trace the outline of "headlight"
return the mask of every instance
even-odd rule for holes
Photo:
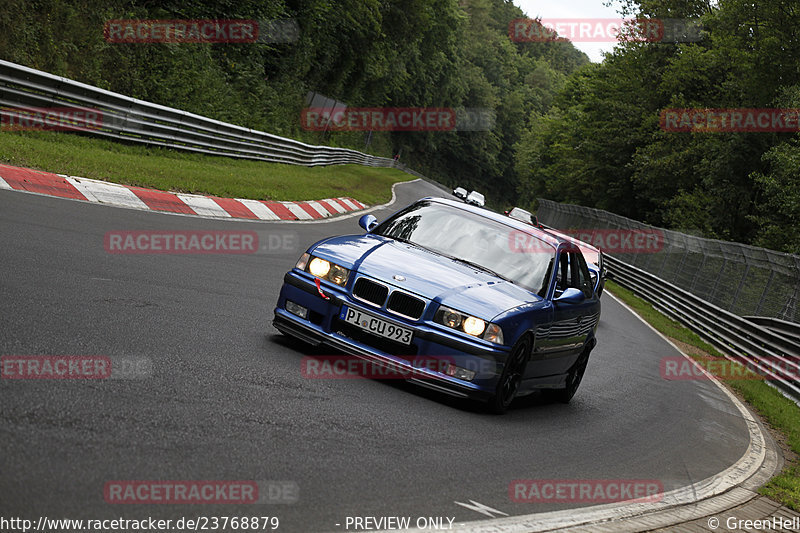
[[[320,258],[311,256],[306,253],[301,257],[296,266],[299,269],[306,270],[314,276],[341,286],[345,285],[349,276],[349,270],[339,265]]]
[[[446,308],[441,308],[443,309],[442,316],[442,322],[443,324],[453,328],[459,328],[461,325],[463,320],[461,314],[450,309]]]
[[[326,278],[331,268],[331,263],[325,260],[314,257],[310,262],[308,266],[309,272],[313,275],[320,278]]]
[[[460,312],[444,306],[440,306],[434,317],[434,322],[459,330],[472,336],[479,337],[497,344],[503,344],[503,336],[501,328],[497,325],[491,323],[487,324],[484,320],[476,317],[464,314]]]
[[[480,336],[484,332],[486,324],[482,319],[477,318],[469,316],[464,321],[463,328],[465,332],[471,335],[476,336]]]
[[[328,275],[328,279],[334,283],[338,285],[344,285],[347,279],[349,273],[347,269],[332,263]]]

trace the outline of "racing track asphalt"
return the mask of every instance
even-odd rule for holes
[[[354,217],[320,223],[250,223],[151,213],[0,190],[0,355],[101,355],[146,358],[153,364],[151,376],[135,380],[0,380],[0,515],[7,517],[129,518],[199,516],[279,516],[282,532],[344,531],[346,516],[443,516],[466,522],[488,517],[454,502],[477,502],[512,516],[567,508],[576,504],[528,504],[509,501],[508,485],[515,479],[657,479],[669,490],[712,476],[737,461],[747,449],[747,427],[738,411],[716,385],[705,381],[667,381],[660,377],[659,360],[679,353],[612,299],[604,295],[598,340],[583,383],[571,405],[549,404],[536,397],[520,400],[506,416],[492,416],[468,403],[448,399],[404,383],[358,379],[340,380],[304,379],[299,366],[307,347],[282,338],[270,323],[283,275],[310,243],[329,235],[361,232]],[[299,485],[300,502],[288,505],[110,505],[102,497],[106,480],[291,480]],[[297,246],[269,255],[114,255],[104,251],[104,233],[113,230],[200,230],[254,230],[295,239]],[[417,198],[442,192],[429,183],[419,181],[397,186],[397,204],[374,212],[379,219]]]

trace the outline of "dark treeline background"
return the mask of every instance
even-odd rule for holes
[[[449,185],[459,185],[484,191],[497,204],[514,200],[518,185],[514,164],[514,146],[527,128],[531,112],[546,113],[569,74],[590,61],[570,43],[529,43],[516,46],[508,37],[508,21],[525,16],[521,10],[505,0],[160,0],[0,0],[5,5],[0,16],[0,58],[139,98],[307,142],[345,146],[385,156],[401,153],[401,162]],[[442,132],[374,133],[367,149],[363,132],[320,133],[301,130],[300,118],[309,90],[355,107],[460,107],[487,108],[496,112],[496,126],[490,132]],[[105,42],[103,24],[110,19],[250,19],[263,20],[295,18],[300,28],[299,41],[285,44],[122,44]]]
[[[800,107],[800,3],[796,0],[622,0],[626,15],[670,18],[701,17],[706,33],[697,43],[623,43],[601,64],[593,64],[568,42],[514,43],[508,38],[508,22],[525,14],[506,0],[180,0],[168,1],[76,0],[4,0],[0,20],[0,58],[12,61],[135,97],[308,142],[346,146],[388,157],[400,152],[404,163],[446,184],[482,190],[498,206],[532,206],[537,196],[602,208],[660,226],[800,253],[800,147],[796,133],[666,133],[659,128],[659,110],[669,107]],[[310,90],[355,107],[414,106],[491,108],[497,115],[496,127],[488,132],[374,133],[367,148],[365,133],[320,133],[301,130],[300,115]],[[104,41],[103,26],[108,19],[295,19],[300,27],[299,41],[283,44],[119,44]]]
[[[721,239],[750,243],[800,254],[800,147],[797,133],[667,133],[659,127],[659,111],[665,108],[800,108],[800,1],[790,0],[628,0],[624,5],[627,15],[666,18],[701,17],[705,32],[701,43],[624,43],[600,65],[593,64],[570,77],[547,113],[535,112],[516,154],[521,194],[527,201],[538,196],[601,208],[657,225]]]

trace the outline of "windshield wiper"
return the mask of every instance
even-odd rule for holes
[[[512,280],[483,265],[464,259],[444,254],[442,254],[454,261],[462,263],[477,269],[481,270],[513,284],[516,283]]]
[[[392,236],[391,238],[397,241],[411,245],[435,254],[440,255],[454,261],[459,262],[488,273],[503,280],[513,284],[517,284],[514,280],[510,279],[483,265],[461,258],[450,255],[440,251],[422,245],[407,239],[397,236]]]
[[[410,240],[402,237],[391,236],[390,238],[399,242],[412,245],[413,246],[429,252],[436,253],[441,253],[432,249]]]

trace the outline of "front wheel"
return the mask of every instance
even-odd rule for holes
[[[531,341],[529,335],[524,335],[513,347],[509,355],[500,378],[498,381],[495,393],[488,401],[488,406],[491,412],[498,414],[504,414],[515,398],[521,384],[524,371],[531,349]]]

